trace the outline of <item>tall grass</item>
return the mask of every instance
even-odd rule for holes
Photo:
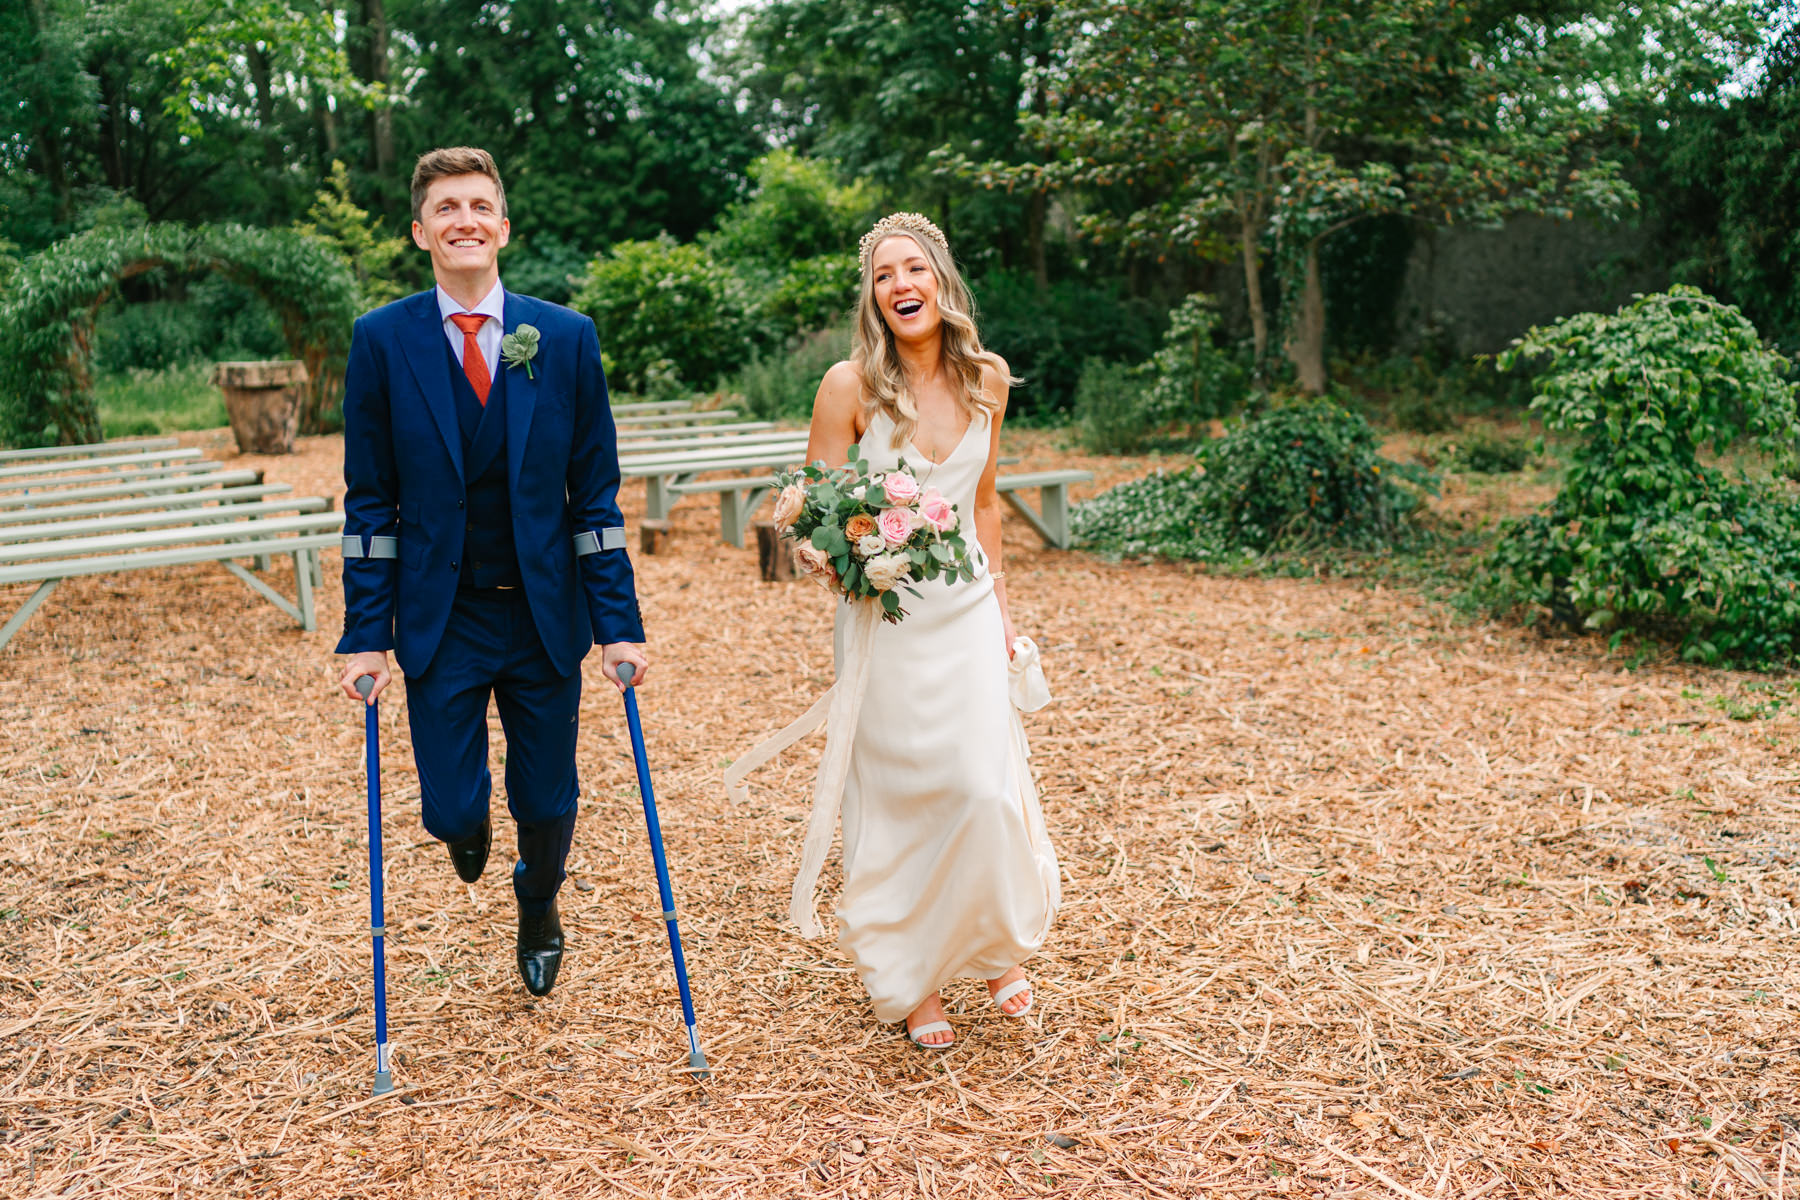
[[[219,427],[228,423],[222,392],[207,381],[212,368],[209,362],[196,362],[154,370],[134,368],[102,375],[97,381],[95,391],[102,428],[106,437],[139,436]]]

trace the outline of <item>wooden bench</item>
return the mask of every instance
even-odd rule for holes
[[[707,493],[718,493],[720,503],[719,522],[721,539],[738,548],[745,548],[747,530],[754,514],[775,487],[774,476],[752,476],[675,483],[668,485],[666,490],[674,498]]]
[[[183,493],[191,491],[262,483],[262,471],[241,469],[232,471],[208,470],[181,475],[126,479],[119,482],[54,490],[27,491],[16,495],[0,495],[0,512],[13,509],[40,509],[72,503],[119,497]]]
[[[33,475],[20,478],[0,479],[0,491],[50,494],[55,490],[79,485],[113,483],[165,478],[198,472],[209,472],[219,470],[222,464],[209,460],[188,460],[177,464],[140,467],[71,475]]]
[[[733,420],[738,416],[736,410],[723,409],[704,412],[683,412],[649,413],[621,416],[615,416],[615,427],[633,427],[664,424],[709,424]]]
[[[176,448],[121,454],[105,454],[88,457],[62,458],[29,461],[0,465],[0,478],[9,484],[18,479],[39,478],[53,479],[67,472],[105,467],[117,470],[140,468],[200,458],[202,452],[193,448]]]
[[[693,410],[693,402],[689,400],[674,400],[672,401],[642,401],[610,406],[614,416],[652,413],[684,412]]]
[[[637,427],[629,427],[617,430],[616,439],[621,451],[628,450],[636,443],[648,440],[676,438],[697,440],[775,430],[775,423],[766,421],[749,421],[719,424],[691,426],[684,425]]]
[[[665,520],[678,497],[670,488],[703,473],[723,471],[765,471],[797,464],[804,456],[808,435],[801,430],[780,441],[750,445],[728,444],[680,451],[620,455],[622,477],[646,479],[646,516],[653,520]]]
[[[997,476],[995,489],[1039,534],[1048,546],[1067,550],[1069,541],[1068,508],[1068,485],[1093,480],[1092,472],[1077,470],[1061,470]],[[743,549],[752,517],[776,485],[773,475],[675,482],[665,486],[672,497],[717,493],[720,501],[720,531],[723,541]],[[1039,490],[1039,509],[1033,511],[1018,493],[1033,486]]]
[[[291,485],[249,483],[245,485],[180,492],[130,496],[114,499],[65,504],[44,504],[13,509],[0,509],[0,539],[7,535],[7,526],[55,519],[63,520],[154,509],[158,510],[201,506],[215,502],[239,503],[259,501],[291,492]]]
[[[1040,535],[1046,544],[1058,549],[1067,549],[1070,541],[1068,488],[1070,484],[1092,481],[1093,472],[1077,469],[1065,469],[997,477],[996,490]],[[1038,488],[1040,506],[1034,511],[1019,494],[1023,489]]]
[[[4,647],[64,579],[86,575],[111,574],[129,570],[216,561],[310,632],[315,629],[314,592],[320,577],[319,550],[341,544],[342,514],[308,514],[253,520],[216,522],[210,512],[202,509],[203,518],[185,526],[42,540],[0,542],[0,584],[38,583],[36,590],[0,629],[0,647]],[[235,560],[261,559],[274,554],[294,556],[296,599],[291,602]]]
[[[95,456],[177,448],[178,443],[175,437],[155,437],[26,449],[0,450],[0,461],[5,463]]]

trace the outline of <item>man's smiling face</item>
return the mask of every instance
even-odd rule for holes
[[[443,177],[430,183],[418,218],[411,227],[415,243],[430,254],[435,275],[441,283],[448,278],[475,281],[497,276],[497,252],[509,242],[510,223],[503,214],[497,186],[484,174],[468,174]]]

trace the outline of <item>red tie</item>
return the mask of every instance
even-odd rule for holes
[[[450,320],[462,331],[464,338],[462,359],[464,372],[480,403],[485,407],[491,384],[491,376],[477,340],[477,332],[488,318],[485,314],[459,313],[450,315]]]

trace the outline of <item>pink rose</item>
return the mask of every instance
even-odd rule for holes
[[[934,488],[925,490],[919,502],[919,514],[924,524],[936,532],[945,533],[955,529],[958,519],[954,507]]]
[[[778,493],[774,506],[773,521],[776,527],[784,530],[792,527],[804,508],[806,497],[806,490],[801,484],[795,483],[787,486]]]
[[[911,510],[900,507],[883,509],[877,521],[878,528],[884,542],[890,547],[896,548],[905,544],[911,537],[914,530],[914,515]]]
[[[884,475],[882,485],[888,504],[908,506],[916,503],[920,495],[920,486],[915,477],[903,471],[895,470]]]
[[[794,551],[796,564],[809,576],[827,588],[836,589],[838,582],[838,578],[829,554],[809,543],[801,543]]]

